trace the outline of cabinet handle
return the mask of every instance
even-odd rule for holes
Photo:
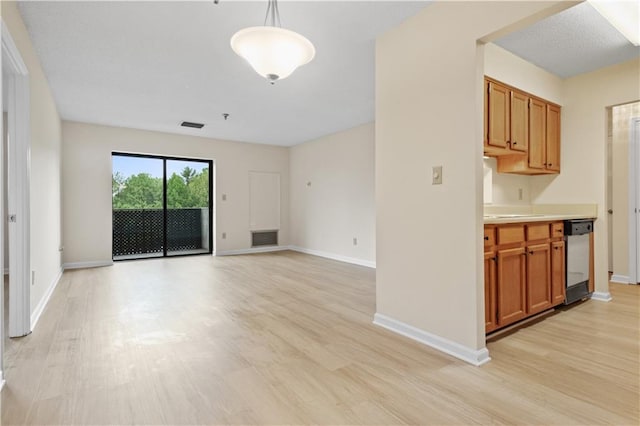
[[[497,262],[497,257],[492,257],[491,260],[495,262],[496,260]]]
[[[547,165],[550,167],[553,165],[550,163]]]
[[[535,253],[533,251],[529,251],[529,254],[532,255]]]
[[[489,237],[488,236],[484,236],[484,240],[487,241],[489,240]]]

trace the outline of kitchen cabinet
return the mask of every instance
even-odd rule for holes
[[[529,143],[529,125],[528,108],[529,98],[525,93],[512,90],[510,92],[511,99],[510,108],[510,137],[511,149],[514,151],[527,152]]]
[[[538,97],[485,76],[485,122],[484,155],[497,157],[498,172],[529,175],[544,174],[560,174],[560,129],[561,107]]]
[[[485,125],[484,146],[484,154],[489,156],[520,155],[526,158],[529,135],[528,128],[529,124],[528,115],[528,94],[512,88],[497,81],[485,78],[485,87],[484,120]]]
[[[551,261],[550,244],[546,242],[541,244],[529,245],[526,247],[527,269],[527,315],[533,315],[548,309],[552,306],[551,287]]]
[[[526,317],[526,277],[525,270],[526,266],[525,257],[525,249],[522,247],[517,248],[498,250],[497,255],[497,316],[498,326],[504,326],[522,319]]]
[[[560,173],[560,130],[561,110],[559,106],[551,104],[547,104],[546,117],[546,169],[552,171]]]
[[[485,317],[485,329],[487,333],[497,329],[496,290],[497,285],[496,278],[496,253],[492,251],[484,253],[484,273]]]
[[[537,99],[531,99],[529,105],[530,135],[530,148],[528,162],[528,167],[532,169],[541,170],[545,170],[546,158],[546,105],[544,102]]]
[[[551,296],[552,304],[556,305],[564,302],[566,293],[565,282],[565,244],[563,240],[557,241],[551,243]]]
[[[564,229],[562,221],[540,221],[525,223],[509,223],[485,226],[484,235],[484,261],[485,329],[487,333],[499,329],[563,303],[565,299],[565,256]]]

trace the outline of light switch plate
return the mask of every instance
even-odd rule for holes
[[[432,185],[441,184],[442,184],[442,166],[434,166],[432,169]]]

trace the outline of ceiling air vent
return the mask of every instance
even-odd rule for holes
[[[195,128],[200,129],[204,127],[204,125],[205,124],[192,122],[184,121],[181,124],[182,128],[183,127]]]

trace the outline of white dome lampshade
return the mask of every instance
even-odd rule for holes
[[[273,84],[276,80],[280,80],[290,76],[298,67],[310,62],[315,57],[315,49],[312,43],[305,37],[295,32],[275,26],[258,26],[243,29],[234,34],[230,42],[234,52],[249,62],[255,71],[267,79]]]

